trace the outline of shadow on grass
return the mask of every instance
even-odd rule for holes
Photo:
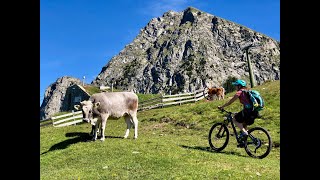
[[[89,133],[79,132],[74,132],[70,133],[66,133],[65,137],[76,137],[72,139],[68,139],[64,141],[58,143],[54,145],[47,151],[40,154],[41,155],[45,154],[51,151],[65,149],[72,144],[75,144],[81,142],[93,142],[92,140],[92,136],[89,135]],[[122,139],[124,137],[114,136],[104,136],[107,138],[118,138]]]
[[[193,149],[197,150],[206,151],[212,153],[217,153],[226,154],[230,154],[239,156],[244,157],[248,157],[240,154],[241,153],[235,152],[228,152],[221,150],[223,151],[217,152],[213,151],[210,147],[204,147],[198,146],[190,147],[192,146],[178,145],[181,146],[183,148],[189,149]]]

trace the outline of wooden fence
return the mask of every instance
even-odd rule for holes
[[[203,89],[190,93],[187,93],[171,95],[162,95],[159,97],[151,99],[145,101],[139,102],[139,106],[138,111],[147,110],[149,109],[160,108],[167,106],[174,105],[181,105],[182,103],[195,102],[200,100],[206,97],[207,96],[207,92]]]
[[[40,121],[40,126],[51,125],[53,125],[55,127],[60,127],[67,126],[75,124],[80,123],[84,120],[81,119],[83,118],[82,111],[75,111],[77,112],[72,112],[67,114],[59,115],[61,116],[56,116]],[[49,123],[44,123],[47,122]]]
[[[180,105],[184,103],[196,102],[200,100],[205,98],[207,96],[207,92],[203,89],[190,93],[187,93],[171,95],[162,95],[159,97],[150,99],[145,101],[139,102],[139,106],[138,111],[149,110],[149,109],[160,108],[173,105]],[[72,125],[74,124],[75,125],[82,122],[82,111],[78,111],[54,117],[53,117],[40,121],[40,126],[48,125],[52,125],[51,124],[55,127],[60,127]]]

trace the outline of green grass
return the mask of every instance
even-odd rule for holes
[[[100,93],[102,91],[98,88],[100,87],[89,85],[85,85],[84,88],[86,91],[87,92],[91,95],[96,93]]]
[[[139,103],[147,100],[150,99],[156,98],[161,96],[161,94],[142,94],[138,93],[137,95],[139,100]]]
[[[134,132],[132,128],[128,139],[122,139],[126,128],[123,118],[116,120],[108,120],[105,136],[107,136],[105,141],[86,142],[91,128],[89,124],[82,124],[65,127],[55,128],[50,126],[40,127],[40,134],[40,158],[40,176],[42,180],[67,179],[150,179],[247,179],[280,179],[280,81],[273,81],[254,88],[259,91],[265,100],[266,109],[261,112],[263,117],[256,120],[252,126],[261,126],[266,128],[270,133],[275,145],[269,155],[263,159],[255,159],[248,156],[243,148],[236,148],[236,141],[232,135],[226,148],[219,153],[214,152],[210,150],[207,138],[210,127],[213,123],[222,121],[223,114],[216,108],[228,100],[235,92],[228,93],[225,100],[207,102],[203,100],[193,103],[159,109],[138,112],[139,126],[138,140],[133,139]],[[237,102],[225,109],[238,112],[242,106]]]
[[[91,95],[96,94],[94,93],[107,92],[111,92],[111,89],[109,89],[106,91],[101,91],[99,87],[91,85],[85,85],[84,88],[88,94],[89,93]],[[124,90],[113,88],[113,92],[120,92]]]

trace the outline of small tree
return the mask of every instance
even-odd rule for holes
[[[231,84],[233,83],[231,82],[235,82],[237,79],[237,78],[233,76],[229,76],[225,82],[224,82],[222,86],[223,86],[226,92],[224,93],[228,93],[236,90],[235,86]]]

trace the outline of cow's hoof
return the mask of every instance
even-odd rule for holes
[[[105,141],[105,138],[100,138],[100,141]]]
[[[128,136],[125,136],[122,138],[127,139]]]

